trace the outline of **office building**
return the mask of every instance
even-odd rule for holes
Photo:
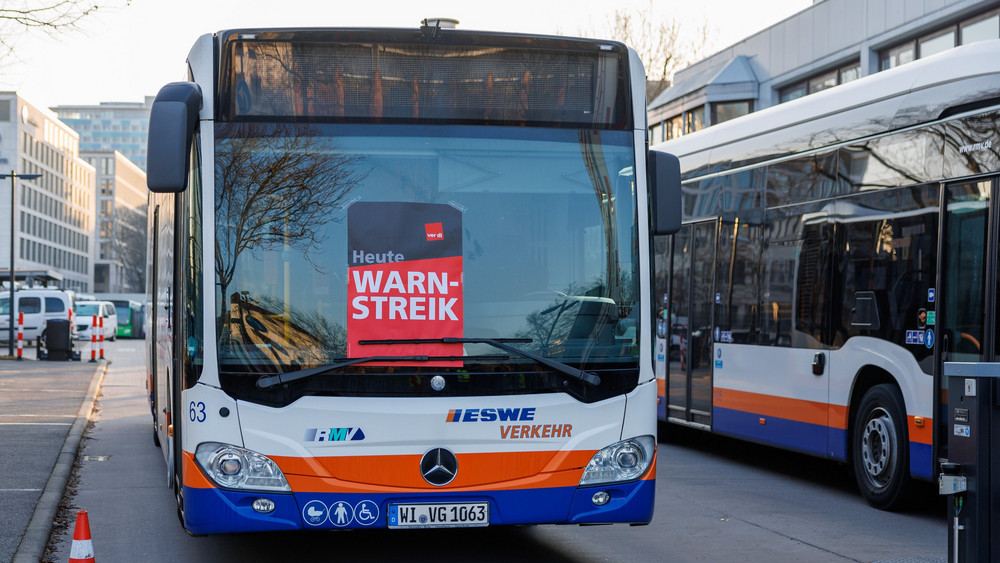
[[[9,270],[10,256],[10,220],[14,228],[14,271],[51,271],[61,278],[59,286],[81,292],[92,292],[95,215],[96,169],[81,158],[79,152],[79,135],[49,111],[34,106],[13,92],[0,92],[0,173],[41,174],[39,179],[16,179],[13,206],[11,210],[11,179],[0,180],[0,225],[5,225],[0,230],[0,269]]]
[[[148,96],[142,103],[118,102],[102,102],[98,105],[59,105],[51,108],[61,120],[80,134],[80,152],[90,153],[118,151],[144,171],[146,166],[147,139],[149,116],[153,100],[153,96]]]
[[[145,291],[146,241],[146,206],[147,198],[146,175],[139,167],[118,151],[106,152],[81,152],[81,157],[96,169],[96,228],[95,232],[96,248],[94,270],[94,293],[141,293]]]
[[[676,73],[670,86],[648,105],[651,143],[659,143],[755,111],[830,88],[961,45],[1000,37],[1000,2],[963,0],[819,0],[807,8]]]

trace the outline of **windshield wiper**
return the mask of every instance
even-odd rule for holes
[[[558,361],[525,351],[509,345],[507,343],[531,343],[532,339],[525,339],[503,338],[499,339],[489,338],[467,338],[445,337],[444,338],[416,339],[361,340],[358,344],[367,345],[418,344],[486,344],[513,354],[527,358],[561,373],[593,386],[600,386],[600,377],[595,373],[581,370]]]
[[[437,356],[414,355],[410,356],[371,356],[347,359],[334,363],[295,371],[272,374],[260,377],[256,382],[256,386],[260,389],[265,390],[278,385],[303,379],[357,364],[378,361],[411,362],[446,361],[456,361],[472,359],[497,359],[493,356],[476,357],[464,356]]]

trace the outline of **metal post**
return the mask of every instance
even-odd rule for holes
[[[18,174],[13,170],[8,174],[0,174],[0,179],[4,179],[8,177],[11,179],[11,206],[10,229],[10,250],[9,265],[10,269],[9,304],[9,333],[8,337],[9,347],[9,356],[14,356],[14,338],[15,334],[14,319],[15,296],[14,292],[15,278],[15,272],[14,268],[15,264],[14,254],[15,250],[15,232],[14,223],[16,218],[15,205],[16,179],[19,177],[26,179],[36,179],[40,177],[40,174]]]
[[[14,257],[15,245],[14,241],[15,233],[14,223],[16,218],[15,211],[15,195],[16,175],[14,171],[11,171],[11,211],[10,234],[10,249],[9,266],[10,270],[9,299],[9,326],[10,328],[8,337],[9,347],[8,356],[14,356],[14,319],[15,297],[14,287],[15,285]]]

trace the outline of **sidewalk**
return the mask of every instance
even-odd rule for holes
[[[68,560],[73,534],[73,524],[77,510],[87,510],[97,561],[154,561],[160,545],[174,543],[187,537],[177,520],[172,493],[166,482],[162,450],[154,445],[152,421],[145,386],[146,378],[141,341],[122,341],[104,379],[100,396],[93,418],[94,424],[84,441],[75,494],[69,500],[72,507],[69,527],[50,539],[48,560],[58,562]]]

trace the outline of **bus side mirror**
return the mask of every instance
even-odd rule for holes
[[[681,184],[679,159],[674,155],[657,151],[649,151],[649,182],[652,187],[653,210],[652,229],[654,235],[668,235],[677,232],[681,225]]]
[[[191,82],[173,82],[162,87],[154,100],[151,110],[148,131],[147,156],[147,185],[150,191],[158,193],[179,193],[186,189],[191,146],[203,100],[200,86]]]

